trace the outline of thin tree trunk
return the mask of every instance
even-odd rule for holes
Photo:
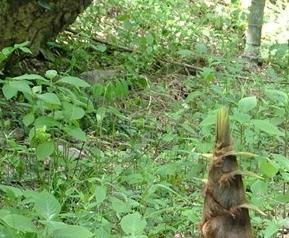
[[[261,37],[263,21],[265,2],[267,0],[252,0],[250,8],[250,12],[248,18],[248,25],[246,37],[246,44],[244,54],[245,57],[252,61],[257,61],[260,57],[260,53]]]

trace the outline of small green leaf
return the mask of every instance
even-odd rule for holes
[[[51,79],[55,78],[58,74],[56,70],[48,70],[47,72],[46,70],[45,76],[46,78]]]
[[[6,83],[2,88],[2,90],[4,97],[8,100],[12,98],[17,95],[18,90],[13,87],[8,83]]]
[[[37,146],[36,149],[36,155],[38,159],[42,160],[46,157],[51,155],[54,151],[55,150],[53,141],[49,141],[42,143]]]
[[[211,68],[207,67],[203,67],[200,73],[200,74],[205,80],[209,81],[213,81],[215,78],[215,70]]]
[[[27,114],[23,117],[23,120],[22,120],[25,126],[27,127],[33,123],[34,119],[35,119],[34,114],[35,113],[31,112]]]
[[[32,54],[32,52],[29,48],[25,47],[19,47],[19,49],[23,52],[28,54]]]
[[[240,111],[245,112],[247,112],[251,110],[257,106],[257,98],[254,96],[249,96],[251,97],[246,97],[241,99],[238,103],[238,108],[239,106]]]
[[[38,94],[38,98],[44,101],[45,103],[55,105],[61,105],[61,103],[57,95],[53,93],[47,93],[39,95]]]
[[[193,55],[193,51],[185,49],[180,49],[182,50],[177,51],[177,54],[183,57],[189,57]]]
[[[136,212],[135,213],[127,215],[123,217],[120,224],[122,229],[126,234],[131,235],[141,235],[144,231],[145,228],[147,224],[145,219],[142,217],[140,213]]]
[[[58,229],[53,232],[53,238],[89,238],[93,236],[93,235],[89,230],[84,227],[80,226],[69,225],[64,228]]]
[[[49,5],[51,4],[46,0],[38,0],[37,2],[39,5],[40,6],[47,10],[51,10],[53,8]]]
[[[90,87],[90,85],[85,81],[77,77],[69,76],[64,76],[66,77],[62,77],[59,81],[58,79],[57,83],[63,83],[71,85],[77,87]]]
[[[163,137],[162,135],[161,140],[167,143],[172,141],[176,140],[177,136],[176,134],[168,133],[164,134],[163,133]]]
[[[107,110],[107,108],[103,107],[99,107],[96,112],[96,118],[98,123],[101,123],[105,117]]]

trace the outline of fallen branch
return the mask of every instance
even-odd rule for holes
[[[69,29],[65,32],[75,35],[80,35],[80,36],[88,38],[93,41],[99,43],[106,45],[112,50],[126,52],[133,53],[131,52],[136,52],[136,50],[129,48],[121,46],[115,45],[114,44],[103,40],[93,36],[88,36],[84,33],[80,32],[77,32],[71,29]]]
[[[163,63],[173,64],[176,65],[191,69],[195,70],[196,71],[201,71],[202,69],[202,68],[197,66],[181,62],[171,61],[160,61]],[[226,74],[231,77],[234,78],[234,77],[239,80],[238,81],[239,83],[243,83],[242,80],[249,81],[253,81],[255,80],[250,77],[237,75]],[[289,85],[289,82],[281,81],[264,80],[262,81],[265,83],[275,83],[280,84]]]

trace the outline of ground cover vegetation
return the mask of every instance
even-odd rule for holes
[[[289,50],[287,39],[289,28],[279,16],[288,10],[288,4],[284,1],[267,1],[261,51],[263,62],[257,65],[241,57],[244,49],[247,11],[238,1],[140,0],[106,0],[93,4],[64,32],[54,41],[48,42],[48,48],[42,51],[43,61],[18,66],[24,74],[7,74],[2,66],[10,55],[30,55],[29,42],[4,48],[0,54],[0,66],[3,71],[0,82],[2,93],[0,97],[0,192],[0,237],[27,238],[84,238],[88,237],[107,238],[199,237],[204,200],[203,193],[204,181],[207,176],[208,155],[214,148],[217,110],[223,106],[228,107],[235,151],[239,152],[240,164],[248,203],[254,237],[277,237],[288,228],[289,134]]]

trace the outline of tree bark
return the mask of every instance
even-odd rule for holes
[[[76,18],[93,0],[0,0],[0,49],[8,46],[12,46],[16,43],[20,43],[26,41],[30,41],[30,48],[34,54],[38,53],[40,47],[49,40],[57,36],[58,33],[62,31],[70,24],[74,22]]]
[[[260,57],[260,53],[261,37],[263,21],[265,2],[265,0],[252,0],[250,8],[250,11],[248,19],[248,25],[246,37],[246,44],[244,54],[245,57],[252,61],[258,61]]]

